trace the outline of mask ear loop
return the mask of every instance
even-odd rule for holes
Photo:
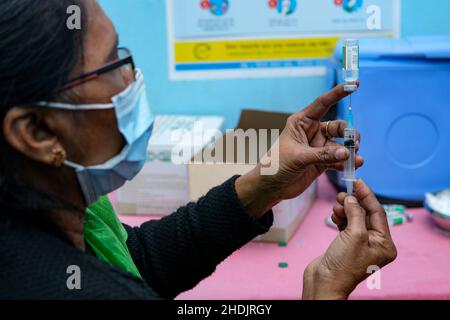
[[[70,104],[66,103],[54,102],[39,101],[39,102],[34,103],[34,105],[42,107],[57,109],[70,110],[74,111],[81,110],[102,110],[115,109],[115,103],[101,104]],[[143,82],[143,76],[141,70],[137,67],[134,72],[135,72],[135,80],[122,92],[115,96],[116,97],[126,93],[129,90],[131,90],[132,86],[140,81]]]
[[[34,104],[41,107],[43,107],[57,109],[69,110],[73,111],[82,110],[104,110],[113,109],[115,108],[114,104],[110,103],[111,104],[84,104],[74,105],[65,103],[51,102],[38,102]]]

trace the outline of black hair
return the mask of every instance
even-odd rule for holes
[[[2,211],[15,210],[49,210],[59,205],[55,198],[23,184],[21,180],[21,168],[16,162],[17,155],[7,144],[4,139],[2,126],[5,115],[12,107],[31,104],[38,101],[55,99],[55,90],[70,78],[75,67],[83,55],[83,37],[86,28],[83,24],[80,30],[69,28],[67,22],[70,16],[67,9],[74,5],[81,9],[81,17],[82,24],[86,19],[83,0],[0,0],[0,153],[0,204]]]

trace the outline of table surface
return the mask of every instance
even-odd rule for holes
[[[336,192],[323,175],[319,180],[319,197],[299,228],[286,247],[281,247],[276,244],[252,242],[240,249],[218,266],[216,272],[193,289],[180,295],[177,299],[185,300],[196,299],[287,299],[292,300],[301,298],[303,272],[308,263],[318,256],[324,253],[328,246],[337,235],[337,231],[327,226],[325,220],[332,210],[335,200]],[[361,283],[351,296],[352,299],[450,299],[450,235],[436,227],[425,209],[412,209],[407,212],[414,214],[414,222],[392,227],[391,232],[398,250],[398,257],[393,263],[381,270],[380,277],[380,289],[369,290],[366,282]],[[129,216],[120,218],[125,223],[136,227],[151,218],[147,216]],[[279,268],[279,262],[288,262],[288,268]]]

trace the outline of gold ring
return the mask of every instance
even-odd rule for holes
[[[332,138],[330,137],[328,129],[329,129],[329,124],[330,126],[331,121],[328,121],[326,124],[326,130],[325,135],[327,139],[328,139]]]

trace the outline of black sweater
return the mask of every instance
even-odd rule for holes
[[[269,212],[259,221],[254,221],[245,211],[235,191],[234,183],[237,177],[235,177],[213,189],[196,203],[191,203],[162,220],[145,222],[140,228],[125,227],[128,233],[128,248],[144,280],[139,279],[78,249],[66,240],[28,223],[20,223],[15,219],[0,214],[0,299],[172,299],[182,292],[191,289],[203,279],[212,274],[218,264],[235,251],[258,235],[267,232],[273,221],[273,214]],[[80,267],[81,281],[81,289],[68,290],[67,281],[72,274],[67,272],[67,268],[72,265]]]

